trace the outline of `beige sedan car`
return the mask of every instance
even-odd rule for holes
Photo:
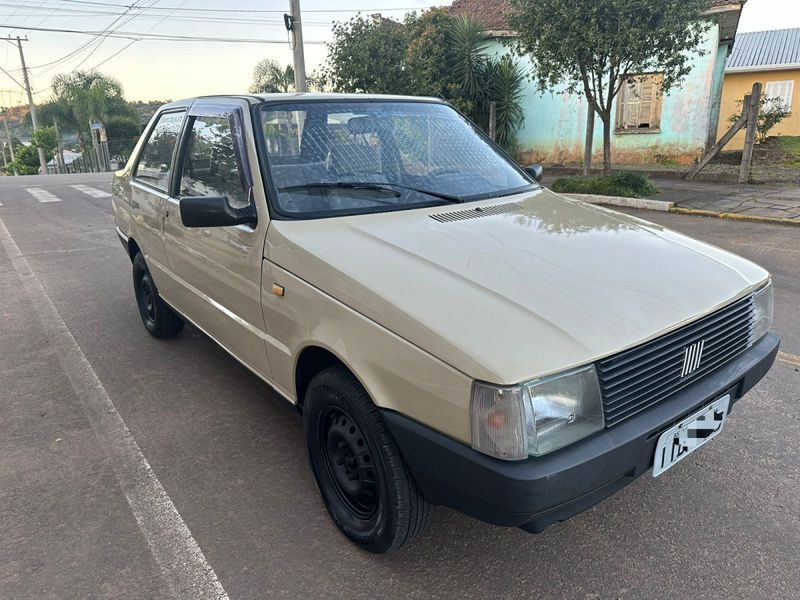
[[[302,412],[311,467],[331,517],[350,540],[375,553],[395,549],[425,528],[432,504],[445,504],[486,522],[538,532],[593,505],[648,471],[658,476],[721,432],[731,407],[769,370],[780,344],[772,326],[772,288],[768,272],[747,260],[640,219],[561,197],[539,186],[540,168],[522,169],[449,105],[434,99],[360,95],[273,95],[194,98],[165,105],[155,114],[125,168],[115,174],[112,203],[117,232],[132,261],[135,296],[145,328],[158,339],[176,336],[188,321],[208,335]]]

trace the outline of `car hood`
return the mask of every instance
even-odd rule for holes
[[[524,194],[461,205],[315,220],[271,222],[267,238],[266,258],[473,378],[496,383],[512,384],[597,360],[655,337],[749,293],[768,278],[768,272],[743,258],[643,220],[538,189]]]

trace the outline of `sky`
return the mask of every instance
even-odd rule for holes
[[[217,93],[242,93],[251,85],[253,67],[261,58],[272,58],[283,64],[291,63],[292,55],[283,21],[283,13],[288,11],[288,0],[227,0],[223,13],[218,2],[211,0],[128,0],[128,5],[122,0],[30,0],[18,2],[0,0],[0,25],[13,27],[0,29],[0,35],[29,37],[23,47],[37,101],[45,101],[50,94],[49,86],[53,76],[73,70],[95,68],[119,79],[129,100],[163,100]],[[409,10],[450,4],[449,0],[348,0],[339,4],[329,0],[301,0],[307,71],[311,71],[325,62],[326,52],[325,42],[331,41],[331,22],[346,20],[360,12],[367,15],[379,12],[384,16],[399,19]],[[800,0],[749,0],[744,8],[739,31],[752,31],[800,26]],[[129,38],[102,38],[91,35],[38,31],[33,28],[49,28],[94,31],[114,30],[119,35],[132,32],[162,35],[247,39],[262,41],[243,43],[193,41],[133,40]],[[0,105],[7,106],[26,102],[22,89],[9,77],[0,71]],[[0,66],[18,81],[22,82],[18,50],[12,43],[0,48]]]

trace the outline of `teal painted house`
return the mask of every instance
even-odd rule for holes
[[[716,142],[725,64],[732,47],[744,1],[711,0],[707,15],[711,25],[699,52],[693,53],[691,73],[679,85],[663,96],[659,90],[660,73],[643,73],[632,77],[632,86],[625,86],[615,100],[612,145],[613,161],[618,164],[691,164]],[[522,160],[552,164],[578,164],[582,162],[588,104],[581,96],[571,95],[559,88],[541,94],[532,82],[528,82],[524,94],[525,121],[517,136]],[[493,41],[488,52],[502,54],[509,52],[505,44],[516,35],[507,27],[504,15],[509,9],[508,0],[454,0],[450,13],[472,15],[486,29]],[[602,159],[602,122],[596,118],[593,153],[596,160]],[[528,59],[522,58],[520,63],[529,69],[534,67]]]

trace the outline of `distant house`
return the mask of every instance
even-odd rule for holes
[[[762,82],[762,93],[768,98],[780,98],[791,110],[792,114],[770,131],[770,135],[783,135],[800,136],[800,28],[780,30],[741,33],[737,38],[733,51],[727,62],[725,72],[719,126],[720,130],[729,128],[728,117],[740,109],[736,102],[752,89],[753,82]],[[744,140],[744,132],[739,132],[729,144],[728,149],[742,149]]]
[[[711,6],[705,14],[712,24],[701,45],[702,57],[698,51],[693,57],[691,71],[679,87],[662,96],[658,88],[661,73],[643,73],[632,76],[636,85],[625,86],[615,100],[612,148],[614,162],[625,164],[649,164],[662,162],[690,164],[702,155],[717,139],[725,62],[735,37],[744,0],[711,0]],[[581,96],[567,94],[563,88],[540,93],[532,82],[527,82],[524,92],[525,123],[517,135],[523,160],[553,163],[581,163],[583,156],[587,107],[585,99]],[[495,55],[509,52],[504,43],[515,36],[504,19],[510,7],[508,0],[455,0],[450,9],[451,14],[473,16],[488,32],[493,41],[489,51]],[[595,118],[594,155],[599,159],[602,154],[602,122]],[[534,67],[527,59],[520,59],[529,69]]]

